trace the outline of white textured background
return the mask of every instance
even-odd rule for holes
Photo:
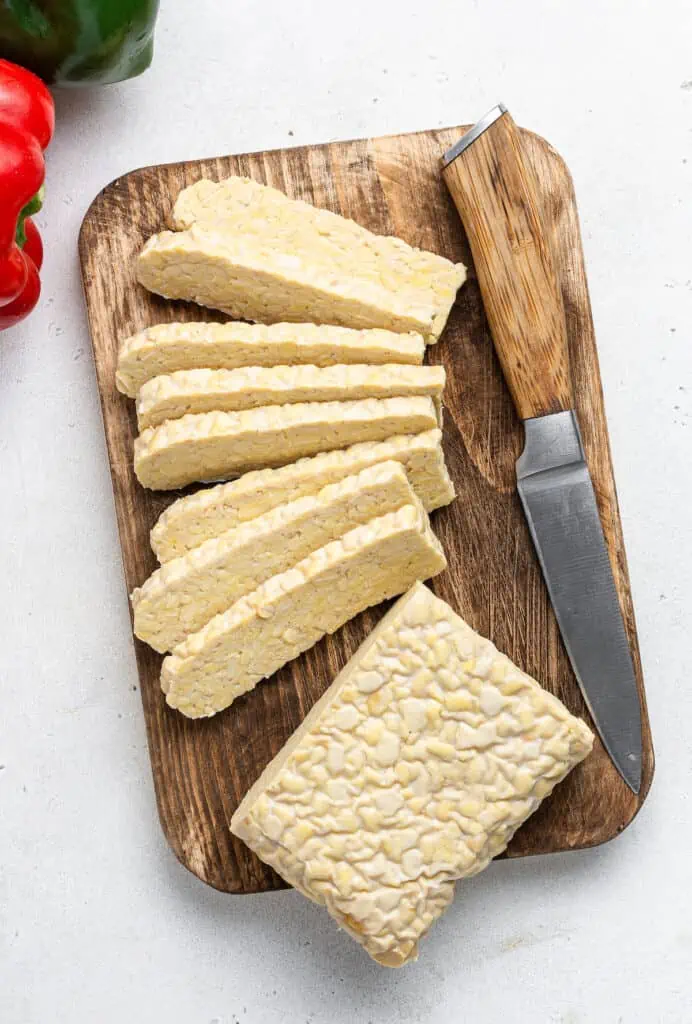
[[[26,324],[0,336],[0,1015],[3,1024],[398,1024],[402,1022],[688,1024],[692,1019],[692,803],[692,688],[689,680],[692,570],[692,355],[692,17],[689,0],[584,0],[580,3],[497,0],[351,0],[342,4],[283,0],[163,0],[154,68],[141,79],[104,90],[59,96],[57,136],[50,150],[47,204],[39,219],[47,249],[42,306]],[[142,164],[447,125],[474,120],[501,98],[520,122],[548,138],[567,159],[576,182],[658,763],[652,796],[627,834],[609,846],[583,854],[499,864],[461,888],[455,905],[425,941],[420,962],[398,973],[377,968],[315,908],[294,893],[233,899],[206,888],[177,864],[165,845],[156,817],[104,443],[77,264],[76,239],[82,216],[96,192],[111,179]]]

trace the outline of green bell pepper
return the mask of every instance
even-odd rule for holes
[[[28,68],[50,84],[75,86],[113,83],[133,77],[144,71],[151,63],[153,51],[153,31],[160,0],[0,0],[0,56]]]

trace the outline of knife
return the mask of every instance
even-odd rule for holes
[[[541,224],[538,184],[524,154],[520,133],[504,105],[497,105],[443,156],[443,176],[465,227],[494,344],[517,411],[525,426],[525,447],[517,463],[518,490],[567,653],[597,731],[619,774],[634,793],[640,792],[642,751],[640,702],[632,658],[574,406],[570,375],[565,313],[552,254]]]

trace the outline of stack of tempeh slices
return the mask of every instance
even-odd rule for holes
[[[135,444],[135,472],[143,487],[170,491],[196,482],[229,481],[176,500],[152,530],[152,546],[162,565],[132,596],[136,635],[164,654],[161,682],[169,703],[191,717],[210,716],[360,612],[444,570],[446,560],[426,515],[455,497],[441,449],[443,367],[422,365],[425,347],[438,339],[465,274],[464,267],[395,239],[373,235],[360,226],[247,179],[234,178],[218,183],[201,181],[180,193],[173,212],[175,230],[152,237],[138,259],[137,277],[149,289],[167,297],[192,300],[255,323],[172,323],[153,326],[121,343],[117,372],[117,388],[135,400],[140,434]]]

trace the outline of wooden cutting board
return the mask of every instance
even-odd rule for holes
[[[217,179],[233,174],[246,175],[351,218],[378,233],[391,234],[471,267],[441,342],[429,349],[428,360],[447,367],[445,451],[459,499],[433,515],[433,524],[449,558],[449,569],[432,583],[434,591],[577,714],[590,720],[559,636],[558,630],[515,490],[515,461],[522,447],[522,432],[496,361],[463,229],[439,173],[439,158],[464,129],[453,129],[228,157],[139,169],[113,182],[99,194],[86,215],[80,235],[80,253],[128,590],[140,585],[157,566],[147,536],[158,515],[177,495],[154,494],[139,487],[131,465],[136,427],[134,404],[115,391],[114,376],[119,339],[159,321],[225,319],[193,305],[155,298],[134,282],[134,258],[148,236],[163,228],[178,190],[204,176]],[[230,818],[241,798],[382,615],[384,606],[368,611],[212,719],[192,722],[166,706],[159,687],[160,656],[139,641],[135,643],[158,808],[163,830],[177,858],[200,879],[225,892],[248,893],[282,887],[282,881],[229,833]],[[600,744],[517,834],[508,851],[511,857],[599,845],[622,831],[638,811],[650,786],[654,764],[627,568],[615,488],[572,180],[562,160],[543,139],[524,132],[527,148],[542,184],[545,224],[556,245],[567,319],[577,408],[638,676],[644,731],[643,783],[638,798],[624,785]]]

